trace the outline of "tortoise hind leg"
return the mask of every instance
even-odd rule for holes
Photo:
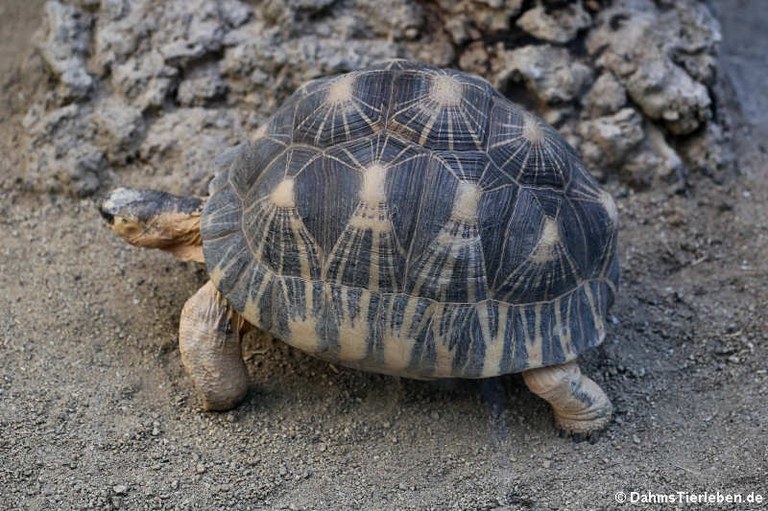
[[[186,370],[192,380],[202,408],[206,411],[223,411],[231,409],[238,405],[247,393],[248,375],[241,353],[241,335],[247,325],[240,315],[235,312],[226,300],[209,281],[186,302],[181,314],[179,333],[179,341],[182,360]]]
[[[524,380],[531,391],[550,403],[554,412],[556,425],[560,430],[578,440],[589,438],[597,438],[597,434],[609,424],[612,412],[612,404],[602,389],[592,380],[582,374],[577,363],[573,361],[565,364],[534,369],[523,372]]]

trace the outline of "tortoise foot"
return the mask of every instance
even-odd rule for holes
[[[534,369],[524,372],[523,377],[530,390],[550,403],[554,412],[555,424],[562,436],[569,436],[576,442],[585,441],[596,442],[601,433],[610,423],[612,412],[612,404],[601,388],[592,380],[582,374],[576,362],[570,362],[565,364]]]
[[[241,353],[240,337],[244,326],[241,318],[216,290],[212,282],[208,282],[194,296],[189,299],[182,310],[179,334],[181,356],[184,366],[194,385],[201,408],[205,411],[225,411],[236,407],[246,396],[248,389],[248,375]]]

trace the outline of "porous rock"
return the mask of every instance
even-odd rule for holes
[[[530,45],[522,48],[503,52],[504,65],[497,77],[497,85],[503,90],[510,81],[524,81],[529,89],[542,103],[557,104],[570,101],[579,96],[592,79],[592,70],[585,65],[574,60],[566,49],[549,45]]]
[[[683,166],[716,174],[724,168],[727,134],[713,116],[716,53],[720,30],[704,4],[694,1],[615,0],[610,3],[557,0],[466,0],[425,3],[414,0],[392,0],[385,9],[378,0],[269,0],[256,5],[240,0],[51,0],[46,5],[46,22],[39,37],[40,54],[57,86],[52,94],[42,96],[28,111],[21,151],[28,156],[27,182],[37,188],[80,194],[91,193],[113,179],[130,180],[132,172],[144,173],[145,183],[174,191],[203,193],[211,170],[209,160],[222,150],[246,139],[302,82],[359,68],[392,57],[412,58],[441,66],[452,66],[484,76],[514,101],[519,101],[556,126],[583,155],[591,169],[606,177],[615,175],[635,186],[652,186],[655,181],[674,181],[685,174]]]
[[[44,24],[39,39],[38,46],[41,56],[51,71],[58,79],[61,86],[62,100],[77,99],[82,98],[88,94],[93,84],[93,80],[86,66],[86,60],[88,56],[92,20],[90,15],[73,5],[66,5],[56,1],[51,1],[45,4],[45,11]]]
[[[629,153],[641,143],[645,136],[642,125],[642,117],[637,110],[630,108],[624,108],[614,114],[592,119],[584,120],[578,124],[577,131],[582,141],[581,145],[583,158],[589,167],[610,167],[622,164],[626,159]]]
[[[140,109],[134,107],[116,98],[111,98],[94,108],[93,119],[97,129],[97,141],[99,146],[105,148],[107,157],[110,163],[116,165],[123,165],[135,156],[145,131],[145,126]]]
[[[178,102],[184,106],[201,106],[224,97],[227,91],[227,85],[219,73],[217,66],[212,65],[195,68],[179,85],[178,90]]]
[[[111,81],[115,90],[121,94],[129,101],[142,111],[147,109],[161,107],[175,84],[179,73],[177,68],[167,65],[161,54],[155,50],[151,50],[143,54],[130,57],[120,64],[115,65],[112,69]]]
[[[591,18],[580,2],[574,2],[558,8],[548,9],[543,5],[539,5],[524,12],[522,16],[516,22],[517,26],[534,37],[546,41],[557,43],[565,43],[574,39],[577,33],[591,25]]]
[[[590,118],[599,117],[615,113],[625,105],[627,101],[626,89],[610,71],[604,71],[597,79],[584,97],[582,102],[586,116]]]
[[[235,145],[244,139],[241,128],[242,122],[237,111],[208,109],[200,107],[177,109],[158,118],[150,127],[139,150],[140,160],[152,163],[152,172],[158,177],[157,182],[159,186],[175,193],[205,195],[213,169],[212,165],[216,157],[225,149]]]
[[[519,14],[523,5],[523,0],[438,0],[437,3],[445,17],[445,27],[455,44],[461,45],[471,40],[477,40],[484,34],[501,32],[509,28],[510,20]]]
[[[587,42],[588,51],[595,57],[597,64],[613,72],[624,84],[630,97],[650,119],[661,122],[672,134],[683,135],[691,133],[710,118],[711,99],[705,85],[696,81],[681,67],[672,60],[671,49],[678,41],[678,35],[670,29],[670,25],[679,26],[679,19],[675,18],[674,11],[659,12],[652,1],[637,0],[622,3],[600,12],[596,29],[590,32]]]

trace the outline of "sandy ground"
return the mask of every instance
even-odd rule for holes
[[[766,104],[766,90],[749,89],[749,83],[763,83],[767,70],[756,65],[768,49],[761,25],[739,10],[759,2],[727,2],[740,9],[723,7],[727,70],[734,73],[733,87],[746,112],[736,115],[738,173],[719,183],[694,175],[689,194],[670,197],[661,191],[635,193],[611,184],[621,213],[623,290],[612,312],[613,324],[606,345],[584,357],[583,369],[604,387],[617,407],[615,421],[596,445],[557,438],[548,406],[528,392],[518,375],[479,382],[419,382],[361,373],[319,362],[262,335],[245,339],[252,392],[244,405],[229,413],[207,414],[197,411],[177,350],[177,324],[183,303],[206,279],[201,270],[165,255],[129,248],[104,227],[92,201],[25,193],[16,189],[14,177],[25,171],[15,163],[13,140],[24,111],[24,90],[10,85],[38,80],[34,66],[26,77],[13,72],[28,52],[41,1],[4,1],[0,9],[2,102],[0,106],[0,423],[0,509],[557,509],[617,509],[616,493],[712,493],[768,496],[768,395],[766,307],[768,303],[768,178],[759,104]],[[746,27],[755,31],[750,48],[728,38]],[[717,509],[768,509],[764,502],[715,505]],[[662,508],[649,503],[634,508]]]

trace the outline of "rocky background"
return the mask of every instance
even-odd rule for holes
[[[675,192],[684,189],[689,172],[700,172],[719,178],[730,162],[723,121],[717,116],[716,55],[721,36],[718,23],[703,4],[692,0],[540,1],[509,0],[395,0],[384,7],[377,0],[268,0],[256,3],[234,0],[70,0],[46,2],[44,25],[37,35],[37,48],[50,80],[48,94],[30,107],[23,122],[24,183],[31,188],[87,196],[125,177],[131,169],[155,176],[154,185],[177,192],[204,194],[211,171],[210,162],[223,149],[246,139],[301,83],[321,76],[353,70],[387,58],[406,57],[482,75],[506,95],[536,112],[566,135],[598,178],[616,177],[634,189],[660,185]]]
[[[731,505],[682,504],[685,509],[765,509],[768,496],[768,207],[768,67],[768,12],[764,0],[711,0],[723,32],[716,66],[719,26],[702,3],[666,0],[562,1],[511,0],[387,2],[335,0],[232,1],[0,0],[0,509],[228,509],[474,511],[659,509],[659,505],[617,503],[617,495],[721,492],[754,499]],[[515,100],[537,110],[571,139],[617,200],[622,287],[610,314],[606,342],[580,358],[582,370],[601,385],[615,405],[614,420],[595,445],[557,438],[549,405],[529,392],[518,374],[479,381],[414,381],[344,369],[316,360],[257,331],[244,336],[244,353],[250,377],[250,395],[236,411],[201,413],[177,350],[179,314],[186,300],[208,279],[201,268],[156,251],[135,249],[113,235],[97,212],[98,194],[116,184],[204,193],[213,155],[243,140],[304,80],[393,56],[405,56],[479,72]]]

